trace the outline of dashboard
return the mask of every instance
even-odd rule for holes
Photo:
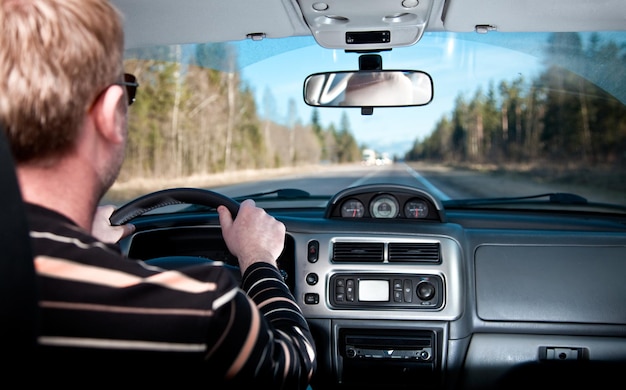
[[[429,193],[409,187],[379,184],[348,189],[335,195],[323,209],[266,209],[286,225],[286,243],[278,264],[314,333],[319,359],[314,388],[366,388],[389,384],[397,388],[498,388],[519,369],[536,363],[542,368],[551,363],[588,363],[584,371],[593,376],[598,362],[603,380],[617,377],[617,371],[605,368],[626,364],[626,282],[626,227],[622,221],[586,215],[526,213],[522,216],[517,211],[445,210],[439,200]],[[137,232],[122,243],[122,250],[132,258],[148,260],[165,256],[184,256],[237,264],[222,240],[218,217],[213,211],[169,216],[147,215],[136,219]],[[567,374],[581,372],[577,366]]]

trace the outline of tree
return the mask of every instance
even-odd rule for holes
[[[625,47],[620,48],[613,42],[602,43],[597,35],[592,34],[586,49],[578,33],[560,33],[551,35],[544,56],[545,69],[533,82],[527,82],[521,77],[510,80],[500,80],[497,92],[491,83],[485,96],[478,89],[470,101],[466,101],[461,95],[457,98],[449,121],[445,116],[438,122],[430,135],[420,142],[416,141],[407,158],[436,158],[444,161],[527,162],[559,160],[566,156],[579,155],[574,162],[581,165],[609,163],[616,164],[626,162],[626,110],[620,100],[626,100],[626,91],[614,91],[615,97],[610,92],[613,85],[620,84],[612,78],[621,77],[626,64]],[[572,54],[583,60],[576,63],[568,63],[564,60]]]

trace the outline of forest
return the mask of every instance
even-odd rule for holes
[[[548,163],[576,156],[571,165],[624,167],[626,162],[626,110],[623,102],[580,75],[591,75],[606,85],[621,85],[626,63],[626,50],[612,42],[602,43],[594,34],[586,46],[579,35],[574,33],[560,33],[552,35],[544,56],[545,69],[536,80],[525,80],[521,77],[512,81],[502,81],[497,85],[491,84],[486,91],[478,90],[470,97],[458,96],[453,111],[440,119],[430,135],[423,140],[415,141],[412,149],[404,156],[408,160],[433,160],[451,163],[521,163],[532,162]],[[558,65],[564,62],[565,54],[573,50],[580,52],[588,61],[570,66],[577,72],[568,71]]]
[[[126,159],[118,180],[123,183],[138,178],[178,178],[191,175],[200,175],[251,169],[275,168],[325,162],[340,163],[360,160],[360,148],[350,131],[347,116],[343,116],[338,129],[333,123],[327,128],[322,127],[317,111],[306,125],[292,115],[287,126],[258,115],[258,107],[252,92],[241,80],[235,65],[236,59],[228,45],[221,44],[196,45],[188,67],[181,70],[180,61],[171,61],[183,55],[178,47],[162,47],[155,51],[135,50],[125,62],[125,71],[135,74],[140,82],[136,100],[129,112],[129,137]],[[296,103],[292,101],[288,103],[292,108]]]
[[[272,105],[271,99],[256,103],[252,90],[242,82],[236,66],[236,53],[226,44],[198,44],[192,53],[182,53],[180,47],[162,47],[157,52],[138,49],[128,54],[124,69],[136,75],[142,84],[129,115],[129,141],[126,159],[118,181],[131,181],[136,178],[171,178],[252,169],[274,168],[307,164],[352,162],[360,160],[362,147],[351,133],[347,115],[336,125],[321,127],[319,113],[315,109],[307,124],[289,113],[288,126],[259,116],[259,104]],[[573,164],[619,168],[623,173],[626,160],[626,110],[623,102],[580,75],[600,77],[605,85],[617,85],[626,65],[626,49],[613,42],[602,42],[596,37],[585,43],[576,33],[552,34],[544,56],[544,69],[536,80],[505,80],[490,85],[487,90],[476,90],[472,96],[458,96],[452,111],[443,115],[428,137],[414,140],[412,148],[402,158],[453,164],[476,163],[511,164],[558,161],[565,156],[577,156]],[[591,61],[570,66],[575,72],[560,67],[565,54],[576,49]],[[183,69],[178,62],[182,55],[190,57],[189,65]],[[601,64],[593,58],[604,58]]]

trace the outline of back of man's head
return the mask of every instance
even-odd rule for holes
[[[71,148],[86,114],[99,94],[109,85],[122,77],[124,41],[121,15],[108,0],[0,0],[0,107],[0,122],[5,124],[12,150],[17,163],[51,159],[64,153]]]

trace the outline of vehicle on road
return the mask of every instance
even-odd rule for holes
[[[114,224],[132,222],[137,230],[119,244],[127,256],[169,269],[210,261],[238,264],[223,243],[216,207],[225,202],[235,213],[240,202],[250,197],[286,226],[285,248],[278,263],[315,336],[318,362],[311,389],[477,389],[593,385],[600,387],[620,383],[626,362],[626,10],[624,1],[404,0],[259,0],[242,2],[179,0],[113,0],[125,16],[126,42],[125,70],[136,75],[140,86],[129,114],[130,140],[121,176],[104,200],[121,204],[111,219]],[[372,170],[370,152],[395,162]]]
[[[362,154],[362,163],[369,166],[371,165],[375,165],[377,159],[376,155],[376,151],[372,149],[363,149]]]

